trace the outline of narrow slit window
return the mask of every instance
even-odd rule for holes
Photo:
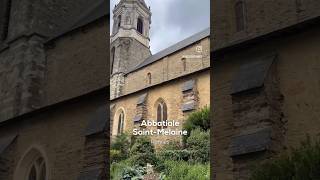
[[[124,115],[123,111],[119,114],[118,129],[118,134],[122,134],[123,133],[124,125]]]
[[[150,84],[152,83],[152,78],[151,73],[148,73],[147,76],[147,83]]]
[[[111,70],[111,72],[110,70],[111,74],[113,74],[113,67],[114,69],[113,65],[114,67],[115,52],[115,48],[114,46],[111,50],[111,68],[110,66]]]
[[[118,30],[120,28],[121,24],[121,15],[119,15],[118,18]]]
[[[143,34],[143,22],[142,18],[138,18],[137,27],[137,31],[141,34]]]
[[[187,67],[186,62],[186,58],[182,58],[181,63],[182,61],[182,65],[183,71],[186,71]]]
[[[8,36],[9,28],[10,17],[11,9],[12,0],[8,0],[6,6],[7,6],[4,19],[3,34],[2,32],[1,39],[2,41],[6,40]]]
[[[236,24],[236,28],[237,32],[243,31],[245,28],[245,5],[243,1],[239,1],[235,4],[235,8]]]

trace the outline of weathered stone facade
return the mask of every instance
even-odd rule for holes
[[[10,32],[4,41],[0,39],[0,179],[13,180],[21,180],[26,179],[36,158],[44,159],[45,179],[52,180],[71,180],[91,178],[100,179],[107,179],[107,158],[108,130],[106,101],[108,96],[107,92],[108,56],[109,47],[105,37],[108,32],[107,2],[98,0],[93,3],[88,1],[51,1],[11,0],[11,14],[7,18],[1,9],[0,16],[0,35],[5,31]],[[4,29],[6,25],[4,19],[9,18],[9,29]],[[0,8],[5,8],[2,3]],[[104,109],[98,112],[97,109]]]
[[[235,32],[233,10],[234,2],[215,0],[212,5],[214,11],[212,20],[215,26],[213,26],[214,36],[213,50],[211,54],[213,67],[212,72],[212,110],[213,114],[212,125],[212,139],[213,145],[211,150],[213,154],[212,165],[213,179],[221,180],[248,179],[253,165],[275,156],[291,147],[297,146],[305,139],[307,133],[313,138],[319,138],[319,113],[320,101],[316,98],[319,94],[319,37],[319,20],[318,1],[245,1],[246,9],[246,27],[244,32]]]
[[[157,105],[160,101],[166,104],[167,114],[167,119],[177,121],[182,124],[189,114],[191,112],[210,105],[210,51],[209,28],[168,48],[154,55],[148,54],[150,52],[149,47],[143,47],[142,43],[136,48],[128,42],[127,45],[123,45],[118,48],[121,53],[117,53],[117,45],[116,48],[116,56],[113,57],[111,53],[111,60],[114,59],[112,69],[114,71],[110,80],[111,88],[116,86],[118,91],[111,89],[114,94],[111,98],[111,113],[110,117],[111,125],[111,134],[113,137],[119,133],[119,124],[121,127],[121,122],[122,112],[124,115],[124,132],[131,134],[134,127],[139,127],[143,120],[157,120]],[[181,136],[171,137],[173,136],[158,136],[151,139],[156,141],[181,140]],[[129,35],[121,39],[126,39],[131,42],[139,42],[134,38]],[[114,44],[119,42],[119,38],[111,43],[111,52]],[[118,14],[114,15],[115,21],[114,26],[116,26]],[[180,125],[176,130],[182,130]],[[156,143],[156,147],[162,146]],[[116,14],[118,9],[113,10]],[[118,61],[122,62],[119,67]],[[117,81],[113,78],[118,77]],[[113,31],[117,32],[115,27]]]
[[[149,47],[149,33],[151,21],[151,14],[150,10],[146,5],[144,1],[137,1],[139,0],[130,1],[122,0],[116,6],[113,12],[113,17],[114,21],[112,34],[110,38],[111,43],[110,52],[111,75],[110,84],[111,87],[110,98],[113,99],[125,94],[123,89],[125,76],[124,75],[151,55]],[[140,28],[138,31],[138,20],[141,20]]]
[[[184,94],[182,88],[186,82],[190,80],[194,80],[196,82],[195,87],[197,91],[198,100],[197,98],[198,107],[190,110],[195,110],[210,105],[210,86],[208,85],[210,82],[209,69],[204,69],[203,71],[183,76],[170,81],[164,82],[161,84],[135,92],[119,98],[112,101],[112,105],[114,105],[111,112],[111,117],[113,120],[112,127],[111,131],[113,136],[118,134],[117,130],[118,126],[118,118],[119,114],[117,112],[124,109],[125,115],[124,131],[132,135],[132,130],[134,126],[139,126],[141,123],[141,121],[135,123],[134,120],[138,115],[143,114],[141,119],[156,120],[157,110],[156,104],[160,99],[165,101],[167,105],[168,113],[168,119],[177,121],[183,123],[189,113],[184,113],[183,109],[184,99]],[[169,140],[173,140],[180,141],[180,135],[175,138],[171,136],[159,136],[152,139],[156,141],[159,140],[164,141]],[[143,107],[139,107],[139,98],[146,93],[146,99],[143,103]],[[144,114],[140,111],[143,110],[139,108],[145,108]],[[183,128],[180,125],[179,129]]]
[[[230,0],[226,1],[218,0],[214,0],[211,4],[211,19],[213,26],[212,26],[214,34],[214,46],[210,47],[217,49],[227,46],[272,32],[289,26],[318,16],[319,12],[320,2],[315,0],[261,0],[257,1],[253,0]],[[236,18],[235,7],[237,2],[243,2],[245,11],[245,28],[243,31],[237,32],[236,27]]]

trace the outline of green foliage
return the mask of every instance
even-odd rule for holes
[[[210,130],[206,131],[204,131],[200,129],[196,129],[192,131],[190,136],[187,140],[187,150],[190,152],[189,161],[203,163],[207,162],[211,159],[209,158],[210,154]]]
[[[125,168],[122,173],[122,179],[120,180],[124,179],[122,180],[143,180],[143,176],[146,172],[146,169],[144,167],[136,166],[134,168],[130,167]]]
[[[152,144],[150,139],[148,137],[140,136],[135,139],[135,142],[132,147],[130,153],[130,158],[128,159],[131,165],[134,166],[140,166],[145,167],[147,164],[148,163],[155,166],[156,170],[161,170],[163,169],[163,165],[161,160],[157,158],[153,144]]]
[[[206,107],[208,106],[205,107],[198,111],[191,113],[186,121],[183,125],[183,129],[186,130],[190,134],[191,131],[198,128],[203,129],[201,130],[206,131],[210,129],[210,107]],[[185,143],[187,139],[190,136],[183,136],[183,142]]]
[[[120,151],[120,150],[111,149],[110,152],[110,156],[111,162],[118,162],[124,159],[125,159],[125,157]]]
[[[123,170],[129,167],[127,162],[123,161],[115,163],[113,163],[111,164],[110,171],[110,176],[112,177],[109,177],[113,180],[118,180],[122,179]]]
[[[125,159],[128,158],[129,154],[130,144],[130,139],[128,135],[123,133],[124,134],[117,135],[111,145],[110,158],[111,156],[111,162],[117,162]]]
[[[163,150],[158,153],[158,157],[163,160],[169,160],[178,161],[185,160],[183,161],[188,161],[191,154],[191,152],[185,149],[181,150]]]
[[[169,150],[182,150],[183,148],[180,143],[179,141],[170,141],[169,143],[164,145],[162,148],[162,149]]]
[[[154,153],[154,147],[152,143],[151,142],[150,138],[149,138],[145,136],[140,136],[138,137],[137,137],[130,151],[130,155],[135,155],[143,153]]]
[[[164,171],[164,175],[161,175],[161,179],[166,180],[209,180],[210,178],[210,169],[208,164],[189,164],[188,162],[182,161],[165,161],[165,164],[166,170]]]
[[[254,170],[251,177],[251,180],[316,180],[320,179],[320,142],[318,141],[314,143],[311,142],[310,138],[306,138],[308,139],[300,144],[302,145],[298,148],[292,149],[289,153],[281,155],[281,156],[275,159],[271,159],[259,167]]]
[[[138,166],[131,167],[127,161],[122,161],[120,162],[111,164],[111,179],[114,180],[141,180],[143,179],[143,175],[146,174],[146,168]]]

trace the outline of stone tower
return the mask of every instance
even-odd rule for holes
[[[114,22],[113,27],[111,38],[110,56],[111,72],[110,86],[111,86],[110,98],[113,99],[122,95],[124,90],[123,87],[125,79],[124,78],[125,74],[138,65],[151,55],[149,44],[149,33],[151,21],[151,14],[150,7],[147,6],[144,0],[121,0],[115,7],[113,11],[113,18]]]

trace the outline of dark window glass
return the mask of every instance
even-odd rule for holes
[[[159,122],[166,121],[167,119],[167,107],[166,105],[163,101],[159,103],[157,107],[157,122]],[[161,126],[163,127],[158,126],[159,130],[161,128],[166,128],[166,126]]]
[[[143,34],[143,20],[140,18],[138,18],[137,27],[138,32],[141,34]]]
[[[119,115],[118,126],[118,134],[122,134],[123,133],[124,125],[124,114],[122,111]]]
[[[152,82],[152,78],[151,73],[148,73],[147,76],[147,80],[148,84],[151,84]]]
[[[236,28],[237,32],[242,31],[245,29],[245,6],[243,1],[238,1],[235,6],[236,23]]]
[[[111,70],[110,73],[113,74],[113,67],[114,69],[113,65],[114,67],[115,52],[115,48],[114,46],[111,50],[111,68],[110,66]]]
[[[184,58],[182,58],[182,61],[183,71],[186,71],[186,67],[187,69],[186,64],[186,59]]]
[[[121,15],[119,15],[118,18],[118,30],[120,28],[121,24]]]
[[[28,180],[37,180],[37,171],[35,166],[33,165],[30,171],[29,175]]]
[[[4,21],[3,32],[0,38],[2,39],[0,40],[6,40],[8,35],[9,26],[10,16],[11,8],[12,0],[7,0],[7,2],[6,6],[7,6],[5,14]]]

